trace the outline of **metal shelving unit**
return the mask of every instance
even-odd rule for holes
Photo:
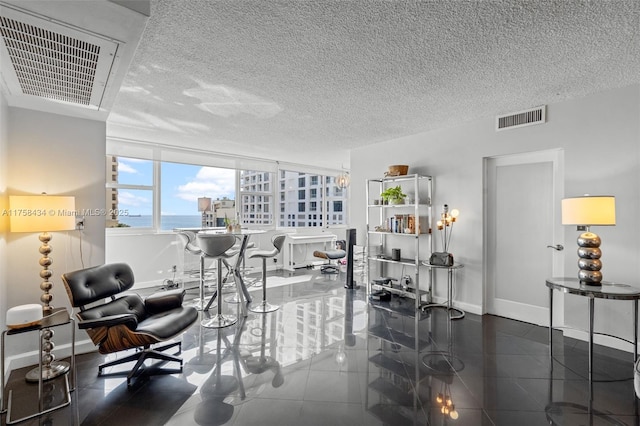
[[[368,179],[366,185],[366,195],[367,205],[366,212],[367,234],[367,286],[368,294],[375,290],[385,290],[397,295],[414,299],[416,311],[424,301],[429,303],[431,299],[431,279],[429,275],[427,286],[420,286],[420,265],[422,260],[428,259],[433,249],[433,242],[431,236],[432,216],[433,180],[430,176],[413,174],[401,176],[372,179]],[[374,269],[379,271],[379,276],[383,278],[388,268],[406,267],[410,270],[411,283],[393,283],[389,285],[381,285],[372,282]],[[393,186],[400,186],[411,198],[407,197],[405,204],[384,204],[378,199],[380,193]],[[408,255],[392,261],[391,244],[400,244],[404,247],[412,245],[405,242],[413,240],[413,246]],[[424,247],[421,259],[421,243]],[[423,252],[425,244],[428,252]]]

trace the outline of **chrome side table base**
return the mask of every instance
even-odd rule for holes
[[[436,304],[430,303],[421,305],[420,308],[424,311],[431,308],[442,308],[447,309],[449,319],[454,320],[465,318],[465,312],[461,309],[453,307],[453,292],[454,272],[458,269],[463,268],[464,265],[460,264],[456,264],[449,266],[432,265],[427,262],[423,262],[422,264],[431,270],[436,269],[447,269],[447,304]],[[454,311],[458,314],[453,315]]]
[[[6,414],[5,421],[8,425],[24,421],[53,411],[71,404],[71,397],[70,392],[76,389],[75,344],[75,321],[70,316],[66,308],[54,308],[53,313],[43,318],[40,325],[36,326],[17,329],[5,329],[0,336],[0,380],[1,384],[0,415]],[[4,404],[6,387],[5,386],[5,341],[7,336],[25,333],[32,331],[38,332],[39,340],[39,348],[38,367],[29,371],[27,375],[34,378],[33,382],[37,382],[38,408],[37,412],[13,420],[12,411],[12,401],[13,391],[9,390],[6,408]],[[49,369],[43,361],[43,352],[44,332],[50,333],[49,329],[68,324],[71,328],[71,352],[70,363],[64,362],[52,361]],[[45,387],[45,382],[60,376],[64,379],[64,388],[62,392],[63,400],[53,406],[45,400],[51,396],[51,390],[56,391],[55,382],[48,382]],[[27,381],[32,381],[27,377]]]
[[[436,308],[440,308],[447,309],[449,316],[450,320],[456,320],[461,319],[465,317],[465,312],[458,308],[453,307],[450,302],[447,304],[423,304],[419,307],[425,312],[427,309]],[[455,311],[458,315],[452,315]]]

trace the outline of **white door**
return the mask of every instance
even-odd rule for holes
[[[562,150],[550,150],[490,158],[485,160],[486,181],[485,202],[486,209],[485,296],[486,312],[539,325],[548,325],[548,289],[545,284],[545,279],[554,276],[562,276],[564,252],[547,246],[555,246],[563,240],[563,232],[560,220],[560,203],[562,196]]]

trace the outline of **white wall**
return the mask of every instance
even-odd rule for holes
[[[8,108],[5,97],[0,90],[0,329],[4,329],[6,325],[5,320],[5,313],[7,309],[7,246],[6,240],[8,229],[8,216],[1,214],[7,209],[8,199],[7,189],[8,151]]]
[[[77,209],[105,209],[105,151],[106,131],[104,122],[81,119],[17,108],[8,108],[7,191],[10,195],[38,194],[44,192],[54,195],[75,195]],[[51,241],[53,265],[52,290],[54,307],[71,307],[59,276],[64,272],[104,263],[104,216],[85,217],[85,231],[55,232]],[[6,271],[6,303],[8,307],[29,303],[38,303],[41,292],[39,273],[42,268],[38,264],[40,257],[38,235],[27,233],[6,233],[7,252],[2,257],[10,267]],[[14,338],[8,350],[8,356],[34,351],[33,337],[23,338]],[[68,351],[70,332],[61,326],[53,339],[61,355]],[[22,357],[13,367],[38,362],[31,352],[30,356]],[[81,340],[86,337],[82,332],[77,337]],[[1,310],[0,315],[4,318],[6,310]]]
[[[560,148],[565,151],[565,195],[598,194],[616,195],[617,213],[617,227],[599,228],[597,232],[603,239],[603,258],[605,279],[629,283],[640,287],[640,266],[637,241],[640,236],[640,194],[638,189],[640,180],[640,86],[634,86],[607,91],[582,99],[548,105],[546,124],[495,132],[493,117],[450,128],[378,144],[355,150],[351,153],[352,201],[351,216],[360,236],[364,235],[365,227],[365,178],[381,177],[390,164],[409,164],[411,173],[431,175],[435,178],[434,213],[438,214],[444,202],[460,210],[461,216],[451,243],[451,250],[466,267],[459,271],[455,299],[457,304],[475,313],[483,313],[483,157]],[[615,334],[620,334],[619,324],[630,323],[631,303],[598,301],[596,311],[599,330]],[[568,325],[586,327],[586,302],[583,298],[565,297],[565,319]],[[565,230],[565,272],[576,270],[575,241],[577,234],[571,230]],[[440,284],[438,297],[445,296],[446,286]],[[629,339],[632,330],[631,325],[622,332]],[[547,291],[542,282],[540,291]],[[521,105],[525,109],[536,105]]]

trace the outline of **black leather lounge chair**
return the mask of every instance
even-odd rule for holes
[[[180,368],[171,370],[153,369],[151,374],[170,374],[182,371],[182,358],[161,352],[175,346],[181,351],[181,341],[172,342],[160,347],[151,348],[152,345],[172,339],[181,333],[197,320],[198,315],[195,308],[182,306],[184,295],[184,289],[171,290],[153,294],[145,299],[135,293],[120,294],[132,288],[134,281],[133,271],[126,263],[113,263],[89,268],[63,274],[62,279],[73,307],[81,309],[77,314],[79,328],[86,331],[102,355],[130,349],[139,349],[133,354],[98,366],[100,376],[104,368],[136,360],[135,366],[127,375],[127,385],[131,384],[131,379],[139,374],[146,359],[158,359],[164,362],[173,361],[180,363]],[[112,299],[103,303],[106,298]]]

